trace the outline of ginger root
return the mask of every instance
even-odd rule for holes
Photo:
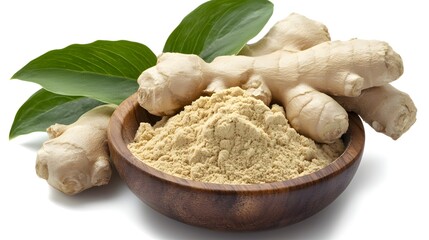
[[[244,46],[239,54],[249,56],[259,56],[274,52],[278,50],[284,50],[292,52],[295,52],[304,50],[314,46],[320,43],[326,42],[331,40],[327,27],[323,24],[296,13],[292,13],[286,18],[278,22],[271,28],[267,34],[256,43]]]
[[[157,115],[170,115],[175,113],[183,107],[204,94],[209,94],[230,87],[237,86],[241,87],[268,104],[273,100],[279,102],[285,107],[288,120],[297,131],[319,142],[328,143],[332,142],[346,132],[348,128],[348,113],[329,95],[354,97],[359,96],[363,90],[371,87],[384,85],[398,78],[402,74],[403,70],[401,57],[385,42],[353,39],[349,41],[340,41],[324,42],[302,51],[292,52],[285,50],[281,50],[255,57],[243,56],[219,56],[210,63],[204,62],[199,56],[175,53],[165,53],[159,57],[157,65],[144,71],[139,78],[138,100],[140,105],[151,113]]]
[[[396,140],[412,126],[416,120],[417,109],[409,95],[400,91],[389,84],[363,90],[361,95],[354,97],[349,97],[333,96],[334,99],[348,111],[352,111],[358,114],[374,129],[387,135]],[[276,23],[266,35],[262,39],[255,43],[244,47],[240,54],[250,56],[258,56],[268,54],[283,49],[293,52],[301,51],[326,41],[330,41],[330,38],[327,27],[316,21],[307,18],[299,14],[293,13],[283,20]]]
[[[383,133],[395,140],[399,138],[404,133],[413,125],[416,120],[416,114],[417,110],[409,95],[400,91],[391,85],[387,84],[383,86],[370,88],[362,91],[362,94],[357,97],[334,97],[334,99],[342,105],[346,109],[357,113],[375,130]]]
[[[117,106],[114,105],[103,105],[95,108],[82,115],[77,121],[69,125],[56,124],[46,129],[50,139],[45,142],[37,153],[36,168],[36,172],[39,177],[46,179],[49,184],[60,191],[69,195],[73,195],[94,186],[100,186],[108,183],[111,176],[111,168],[109,158],[109,153],[107,143],[107,128],[111,115]]]

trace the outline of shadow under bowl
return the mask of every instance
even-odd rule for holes
[[[290,180],[272,183],[245,185],[234,185],[207,183],[180,178],[164,173],[149,166],[134,156],[126,146],[134,140],[134,136],[141,122],[153,123],[160,118],[150,114],[138,105],[136,93],[124,101],[113,114],[108,129],[108,139],[110,152],[113,163],[121,177],[132,191],[145,203],[157,211],[169,217],[188,224],[212,229],[234,231],[258,230],[286,226],[308,218],[323,209],[337,198],[346,188],[355,174],[358,167],[363,153],[365,138],[364,130],[361,119],[354,113],[349,113],[349,129],[342,137],[346,147],[344,153],[328,166],[316,172]]]

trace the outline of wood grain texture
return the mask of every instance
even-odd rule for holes
[[[138,105],[135,94],[122,103],[116,110],[111,119],[108,131],[109,146],[113,162],[120,176],[134,193],[145,203],[162,214],[185,223],[212,229],[236,231],[259,230],[284,226],[298,222],[313,215],[328,205],[340,195],[348,185],[356,172],[363,153],[365,137],[362,122],[356,114],[350,113],[349,117],[350,125],[348,132],[342,137],[347,147],[344,153],[330,165],[314,173],[287,181],[263,184],[245,185],[231,185],[206,183],[183,179],[161,172],[145,164],[132,155],[127,146],[132,140],[140,122],[155,122],[158,118],[151,115]]]

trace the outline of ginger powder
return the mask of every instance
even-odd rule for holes
[[[234,87],[214,94],[209,97],[202,97],[195,101],[178,114],[169,118],[165,117],[153,126],[148,123],[141,123],[134,140],[128,147],[134,155],[147,164],[163,172],[182,178],[206,182],[225,184],[252,184],[276,182],[294,178],[314,172],[328,165],[340,155],[345,149],[343,142],[339,139],[330,144],[319,144],[308,138],[299,134],[288,124],[283,107],[274,105],[270,108],[261,101],[254,98],[238,87]]]

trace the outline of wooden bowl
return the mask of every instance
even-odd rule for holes
[[[206,183],[179,178],[159,171],[138,160],[126,147],[133,139],[140,122],[153,122],[158,119],[138,105],[135,93],[122,103],[114,113],[111,119],[108,131],[109,146],[112,160],[120,176],[134,193],[145,203],[157,211],[167,216],[182,222],[211,229],[240,231],[245,230],[258,230],[285,226],[300,221],[313,215],[328,205],[340,195],[348,185],[356,172],[363,152],[365,136],[362,122],[358,116],[352,112],[349,116],[350,126],[347,132],[343,137],[346,147],[345,151],[341,156],[328,166],[318,171],[305,176],[285,181],[272,183],[248,185],[233,185]]]

